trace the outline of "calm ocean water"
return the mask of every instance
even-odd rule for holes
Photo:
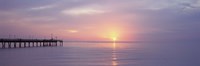
[[[64,43],[64,47],[44,47],[28,48],[8,49],[0,49],[0,66],[200,66],[200,45],[197,43]]]

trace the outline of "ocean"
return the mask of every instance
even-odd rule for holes
[[[165,43],[159,42],[155,42],[147,43],[149,42],[118,43],[98,43],[92,42],[94,43],[80,42],[65,42],[63,47],[41,47],[25,48],[5,49],[0,49],[0,66],[200,66],[200,45],[197,43],[192,43],[170,42]]]

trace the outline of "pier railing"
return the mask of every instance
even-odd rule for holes
[[[40,47],[55,46],[63,46],[63,41],[62,40],[52,39],[0,39],[0,48],[19,48],[34,47]]]

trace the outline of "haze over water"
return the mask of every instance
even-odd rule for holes
[[[200,56],[199,47],[198,43],[168,43],[144,43],[146,42],[140,43],[114,43],[116,44],[114,47],[113,43],[71,43],[65,42],[63,47],[46,47],[40,48],[42,47],[36,48],[28,48],[8,49],[0,49],[0,65],[3,66],[199,66],[200,64]]]

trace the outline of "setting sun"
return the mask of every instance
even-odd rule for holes
[[[116,41],[117,40],[119,35],[118,34],[117,32],[111,32],[110,35],[110,39],[111,37],[112,41]]]
[[[117,40],[117,37],[113,37],[112,40],[115,41]]]

